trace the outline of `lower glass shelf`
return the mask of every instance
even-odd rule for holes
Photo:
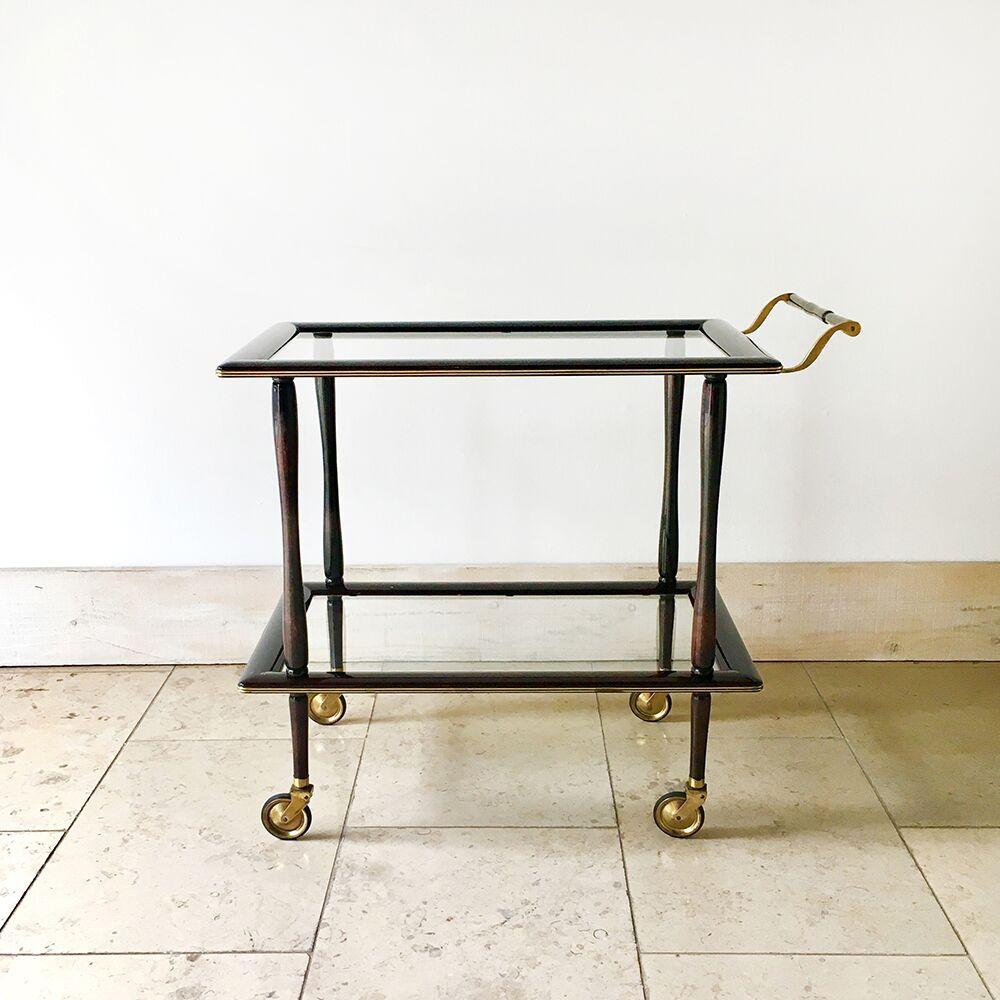
[[[310,656],[308,674],[291,677],[284,672],[280,601],[239,683],[244,692],[289,693],[326,690],[350,691],[601,690],[669,690],[680,691],[761,690],[761,679],[721,597],[717,595],[716,667],[711,673],[694,673],[688,658],[692,624],[691,583],[681,583],[669,594],[655,583],[622,585],[633,592],[607,593],[612,584],[566,584],[569,593],[522,593],[518,589],[561,588],[559,584],[493,586],[494,593],[470,593],[460,585],[439,585],[433,593],[415,593],[420,584],[330,588],[318,583],[305,585]]]

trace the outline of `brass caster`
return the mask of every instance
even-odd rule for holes
[[[318,692],[309,697],[308,708],[309,717],[318,724],[326,726],[337,724],[346,714],[346,700],[344,696],[330,692]]]
[[[684,791],[676,791],[665,794],[655,804],[653,810],[654,821],[660,830],[675,838],[688,838],[698,833],[704,824],[705,816],[703,805],[707,796],[707,789],[704,782],[694,782],[689,780]]]
[[[311,824],[311,812],[307,804],[311,797],[313,788],[311,784],[296,780],[290,793],[273,795],[266,800],[261,811],[262,824],[271,835],[281,840],[292,840],[301,838],[308,830]]]
[[[662,692],[633,692],[629,700],[629,706],[633,714],[642,721],[653,723],[661,721],[668,716],[672,708],[672,700],[669,694]]]

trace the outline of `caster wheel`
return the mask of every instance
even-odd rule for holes
[[[685,792],[675,791],[663,795],[655,804],[653,808],[653,818],[658,828],[672,837],[681,838],[688,838],[698,833],[704,824],[705,817],[704,808],[699,806],[693,819],[681,819],[678,814],[687,797]]]
[[[672,700],[669,694],[662,692],[633,692],[629,700],[629,706],[633,714],[642,721],[653,723],[661,721],[668,716],[672,708]]]
[[[308,712],[311,719],[318,724],[326,726],[337,724],[346,713],[346,700],[344,696],[326,692],[313,694],[309,699],[308,706]]]
[[[261,818],[264,828],[274,837],[284,840],[293,840],[302,837],[308,830],[311,824],[311,813],[307,805],[303,810],[289,825],[282,824],[280,820],[281,815],[286,805],[291,802],[291,796],[287,794],[277,794],[267,799],[261,810]]]

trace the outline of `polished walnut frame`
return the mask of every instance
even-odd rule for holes
[[[759,348],[752,340],[722,319],[695,320],[520,321],[391,323],[324,323],[310,322],[280,323],[270,327],[219,366],[216,373],[224,377],[265,377],[278,378],[340,376],[365,376],[584,375],[698,373],[778,373],[782,364]],[[273,357],[300,333],[321,337],[342,334],[392,334],[416,337],[441,334],[512,335],[569,337],[625,335],[653,330],[662,332],[668,337],[696,331],[718,348],[722,356],[717,358],[658,359],[629,357],[592,359],[571,358],[553,359],[530,358],[518,359],[399,359],[371,361],[302,359],[298,360],[278,360]]]
[[[654,806],[654,820],[663,831],[678,838],[696,834],[704,821],[706,751],[712,693],[762,690],[761,678],[716,587],[716,542],[726,417],[727,374],[792,372],[809,366],[836,331],[856,335],[861,326],[788,292],[771,300],[744,334],[722,320],[357,324],[293,323],[274,325],[219,367],[219,375],[272,377],[272,413],[282,519],[283,592],[239,683],[245,693],[282,693],[289,697],[293,750],[293,782],[289,793],[265,801],[261,819],[270,833],[285,840],[303,835],[309,827],[308,720],[330,725],[344,715],[344,692],[483,691],[633,691],[632,710],[643,721],[659,721],[669,713],[671,692],[692,694],[690,771],[685,789],[664,794]],[[349,376],[550,375],[616,375],[661,374],[664,380],[664,468],[657,579],[651,581],[423,583],[415,582],[345,583],[336,450],[336,378]],[[430,670],[352,673],[343,661],[344,600],[351,597],[466,596],[642,596],[658,598],[658,655],[655,669],[591,671],[499,670]],[[697,330],[721,350],[722,357],[571,359],[300,360],[274,360],[272,356],[301,331],[320,337],[339,333],[428,335],[445,332],[497,336],[512,332],[551,337],[625,334],[656,329],[669,336]],[[315,378],[324,469],[324,582],[303,583],[300,553],[298,506],[298,424],[295,377]],[[701,405],[701,499],[697,575],[694,581],[678,581],[678,469],[685,376],[704,376]],[[780,300],[834,324],[823,334],[803,363],[787,369],[748,338]],[[315,599],[326,599],[331,652],[330,671],[309,671],[306,609]],[[690,670],[674,670],[671,656],[675,600],[687,597],[694,605]]]

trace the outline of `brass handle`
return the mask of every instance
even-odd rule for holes
[[[848,319],[836,313],[831,309],[825,309],[793,292],[777,295],[765,305],[751,326],[742,332],[749,336],[761,326],[777,303],[786,302],[819,319],[830,326],[817,340],[811,349],[799,364],[781,369],[782,374],[801,371],[809,367],[818,357],[834,334],[841,332],[853,337],[861,333],[861,325],[856,321]]]

